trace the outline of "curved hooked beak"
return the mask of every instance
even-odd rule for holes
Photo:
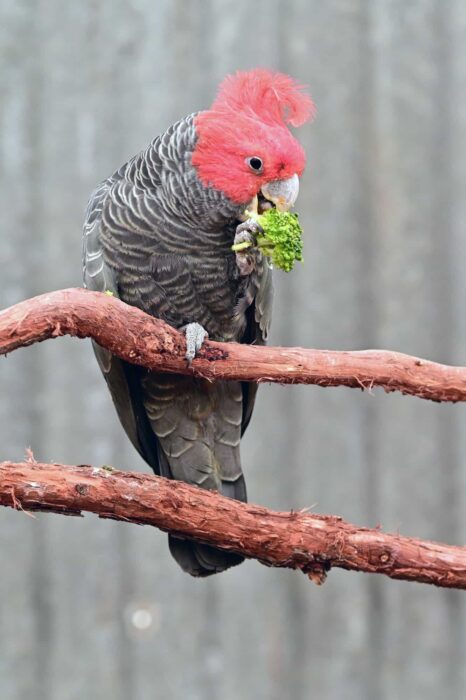
[[[284,180],[277,180],[264,184],[261,189],[263,196],[274,204],[279,211],[284,212],[288,211],[295,204],[299,191],[299,179],[297,174],[294,174],[291,178]]]

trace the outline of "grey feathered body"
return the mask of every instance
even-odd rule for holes
[[[197,177],[190,158],[197,140],[192,115],[174,125],[98,187],[91,198],[86,213],[83,250],[85,287],[100,291],[110,290],[124,301],[179,328],[193,322],[200,323],[214,340],[263,343],[266,337],[270,320],[272,291],[270,270],[259,255],[255,271],[247,277],[240,276],[231,246],[243,207],[233,204],[220,192],[204,186]],[[109,387],[121,422],[133,444],[156,473],[211,489],[241,500],[247,500],[239,453],[240,438],[250,419],[256,391],[256,385],[233,382],[211,383],[185,376],[158,374],[124,363],[96,345],[96,355]],[[171,537],[169,542],[172,553],[183,568],[193,575],[203,576],[215,573],[241,561],[239,556]]]

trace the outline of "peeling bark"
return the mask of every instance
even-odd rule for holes
[[[52,292],[27,300],[0,312],[0,356],[19,348],[59,336],[89,337],[126,361],[160,371],[198,376],[210,379],[230,379],[263,382],[314,384],[321,386],[344,386],[363,389],[381,387],[387,392],[396,391],[439,402],[466,401],[466,368],[448,366],[396,352],[380,350],[352,351],[336,351],[295,348],[263,347],[207,341],[190,368],[184,359],[185,345],[183,335],[161,321],[110,296],[81,289],[69,289]]]
[[[312,515],[301,512],[275,512],[259,506],[241,503],[182,483],[151,476],[93,467],[39,464],[31,458],[23,463],[0,463],[0,504],[26,512],[38,510],[74,515],[91,512],[101,517],[154,526],[171,533],[233,551],[271,566],[300,569],[317,583],[322,583],[330,567],[384,574],[392,578],[429,583],[444,587],[466,589],[466,548],[434,543],[357,527],[335,516]],[[126,361],[160,371],[193,375],[213,379],[231,379],[355,387],[365,389],[379,387],[437,401],[466,401],[466,368],[452,367],[394,352],[371,350],[359,352],[327,351],[296,348],[268,348],[207,341],[190,368],[184,358],[185,344],[183,335],[166,324],[110,296],[81,289],[69,289],[49,293],[24,301],[0,313],[0,355],[57,336],[89,337]]]
[[[19,463],[6,462],[0,463],[0,505],[12,507],[26,513],[39,510],[78,516],[87,511],[102,517],[143,525],[151,525],[168,532],[238,553],[267,565],[301,570],[317,583],[323,583],[328,570],[333,567],[356,571],[383,574],[391,578],[432,584],[443,587],[466,589],[466,547],[457,547],[390,534],[353,525],[335,516],[318,515],[301,512],[278,512],[256,505],[239,502],[183,483],[138,473],[128,473],[104,467],[57,465],[28,461]]]

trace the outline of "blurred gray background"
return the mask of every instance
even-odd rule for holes
[[[448,363],[466,364],[466,221],[466,5],[460,0],[329,0],[247,1],[243,0],[2,0],[0,19],[0,302],[1,308],[38,293],[81,284],[81,225],[87,198],[94,186],[179,117],[210,105],[218,82],[229,71],[263,65],[286,71],[309,85],[318,108],[318,120],[299,131],[309,157],[298,206],[306,232],[305,263],[288,276],[278,272],[272,343],[336,349],[389,348]],[[157,698],[278,700],[283,698],[453,700],[466,697],[466,594],[334,570],[320,589],[298,573],[268,569],[253,561],[206,582],[184,576],[168,554],[166,536],[156,530],[97,520],[40,515],[36,519],[5,509],[0,514],[0,699],[4,700],[143,700]],[[334,513],[359,524],[457,544],[466,540],[466,407],[438,405],[380,391],[264,386],[242,450],[250,500],[279,510],[312,506],[319,512]],[[14,353],[0,362],[0,459],[21,459],[29,445],[38,459],[147,470],[123,434],[88,342],[62,339]]]

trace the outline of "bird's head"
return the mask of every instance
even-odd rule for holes
[[[291,133],[287,125],[299,126],[314,115],[314,106],[311,99],[291,77],[264,69],[256,69],[227,76],[220,86],[218,94],[210,109],[199,113],[195,118],[197,141],[192,156],[192,162],[202,183],[220,191],[235,204],[247,206],[257,195],[266,209],[271,204],[284,212],[293,206],[298,194],[300,177],[305,167],[305,154],[303,148]]]

